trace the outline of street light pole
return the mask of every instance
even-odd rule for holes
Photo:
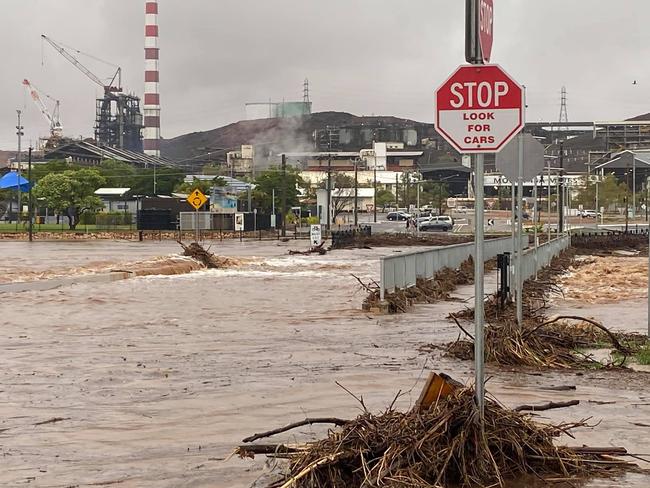
[[[286,237],[286,223],[287,207],[286,168],[286,155],[283,153],[281,157],[282,182],[281,193],[282,222],[282,237]]]
[[[29,238],[29,242],[33,242],[33,217],[32,182],[32,147],[29,148],[28,171],[28,178],[29,182],[28,195],[28,224]]]
[[[358,158],[355,158],[354,163],[354,225],[357,226],[358,224]]]
[[[22,211],[21,192],[20,181],[21,177],[22,157],[22,147],[21,145],[24,127],[22,126],[21,121],[22,111],[17,109],[17,115],[18,123],[16,127],[17,129],[18,142],[17,165],[18,186],[17,187],[17,202],[18,206],[17,213],[17,217],[16,221],[18,226],[20,223],[20,219]]]

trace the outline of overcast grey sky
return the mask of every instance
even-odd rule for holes
[[[244,118],[244,104],[249,101],[302,99],[302,79],[309,77],[314,111],[337,110],[359,114],[394,115],[429,122],[433,120],[433,91],[464,59],[464,0],[160,0],[162,133],[165,139],[189,132],[211,129]],[[561,86],[567,86],[569,120],[617,120],[650,111],[650,77],[647,66],[650,48],[650,2],[646,0],[495,0],[495,40],[492,59],[528,88],[528,120],[557,120]],[[64,131],[68,136],[92,135],[94,100],[102,92],[49,46],[40,44],[42,32],[58,41],[123,66],[125,88],[141,96],[143,89],[144,0],[1,0],[3,18],[0,34],[3,73],[0,79],[0,149],[15,149],[15,109],[23,109],[27,142],[47,133],[48,127],[20,84],[26,77],[45,92],[60,99]],[[111,74],[111,67],[80,57],[103,78]]]

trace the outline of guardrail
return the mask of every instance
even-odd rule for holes
[[[456,269],[466,260],[474,254],[474,243],[470,242],[419,251],[408,252],[380,258],[380,299],[384,300],[385,292],[392,292],[396,289],[405,289],[415,285],[418,278],[429,279],[433,278],[437,272],[446,267]],[[512,237],[503,237],[505,238],[489,239],[485,240],[484,253],[485,261],[494,258],[498,254],[506,252],[512,252]],[[528,243],[528,236],[522,234],[521,239],[525,239],[524,244]]]
[[[554,239],[538,246],[536,256],[534,248],[530,248],[524,251],[522,262],[522,279],[526,280],[535,276],[538,271],[550,264],[553,258],[571,246],[571,239],[568,234],[559,238]]]

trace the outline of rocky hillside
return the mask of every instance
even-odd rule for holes
[[[274,153],[313,150],[313,141],[312,136],[315,130],[333,126],[339,126],[382,123],[384,125],[427,125],[415,121],[389,116],[358,116],[343,112],[319,112],[308,116],[283,119],[263,119],[242,121],[209,131],[197,132],[162,141],[162,155],[173,160],[184,160],[212,152],[223,154],[223,149],[231,150],[236,149],[243,144],[253,144],[272,147]]]

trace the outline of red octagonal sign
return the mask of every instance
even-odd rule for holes
[[[524,98],[522,87],[507,74],[499,65],[461,65],[441,86],[436,92],[436,130],[453,146],[461,153],[496,153],[522,129],[524,124],[523,115]]]

